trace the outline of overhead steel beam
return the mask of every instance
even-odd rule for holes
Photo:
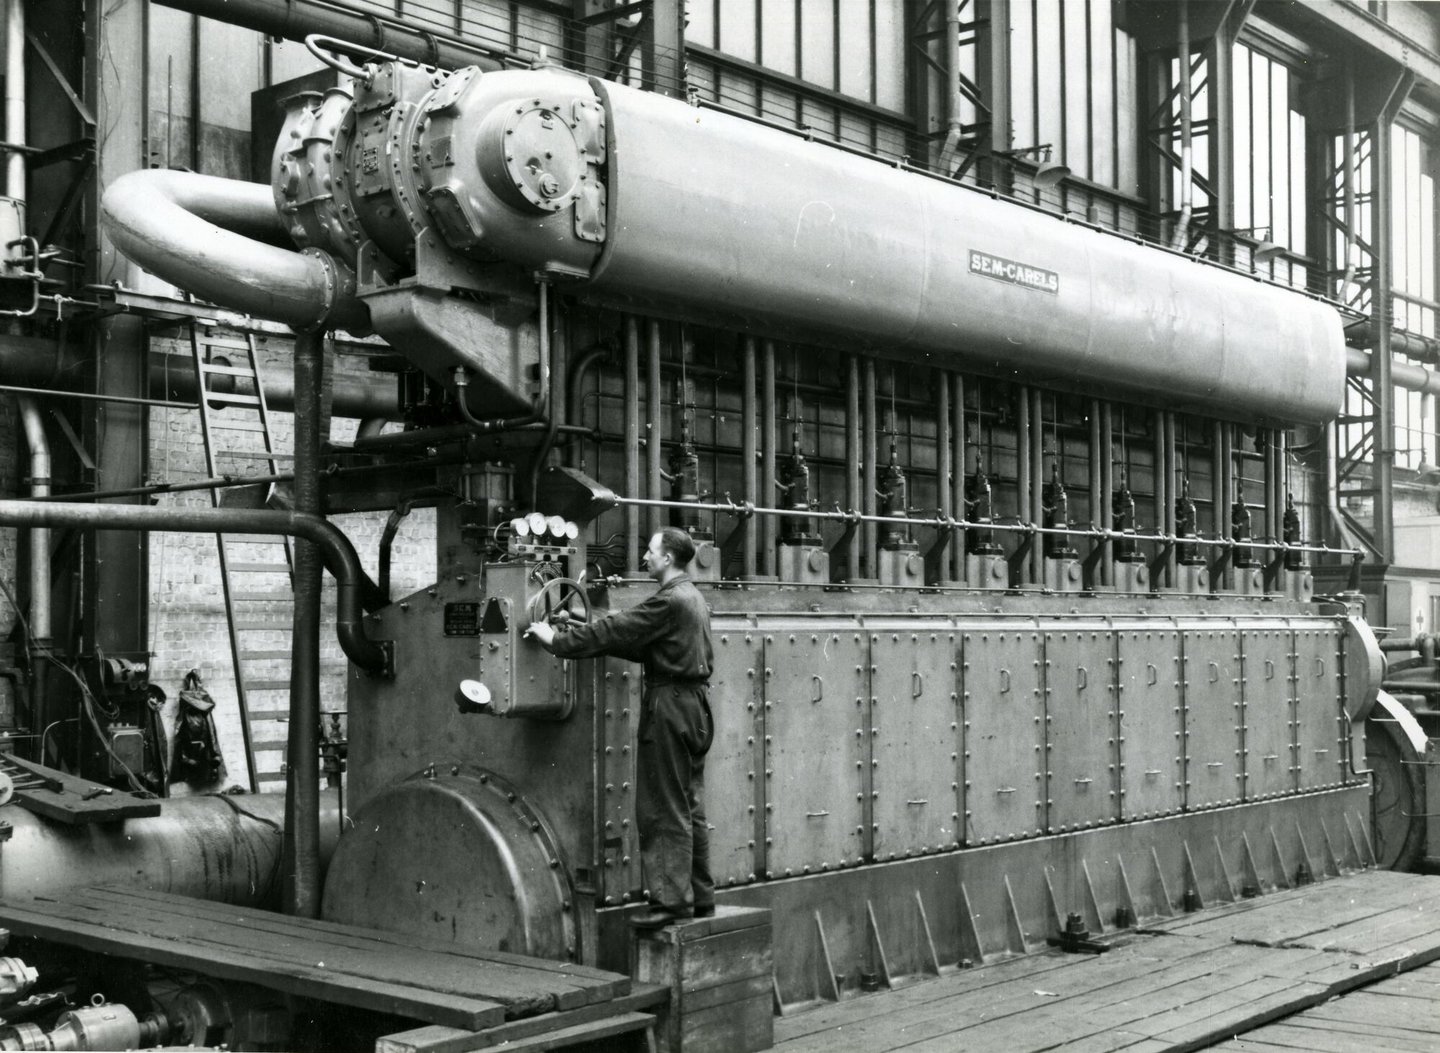
[[[157,0],[161,5],[290,40],[301,40],[312,34],[325,35],[414,61],[448,69],[475,66],[491,71],[515,63],[528,65],[529,61],[498,49],[489,48],[452,36],[421,29],[400,20],[358,10],[329,0]]]
[[[1440,96],[1440,57],[1416,41],[1370,13],[1364,5],[1347,0],[1287,0],[1283,4],[1266,1],[1259,9],[1263,15],[1276,17],[1277,21],[1302,20],[1321,25],[1347,38],[1345,42],[1356,44],[1399,65],[1414,74],[1417,88],[1427,95]]]

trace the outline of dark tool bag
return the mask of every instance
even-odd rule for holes
[[[213,719],[214,701],[209,695],[197,670],[191,670],[184,679],[180,695],[171,771],[171,782],[188,782],[192,787],[205,786],[222,781],[226,772]]]

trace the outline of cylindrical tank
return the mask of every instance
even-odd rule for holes
[[[243,905],[266,906],[278,893],[278,865],[284,809],[284,794],[261,794],[237,796],[213,795],[166,799],[159,816],[110,823],[71,825],[44,820],[14,803],[0,810],[0,817],[11,824],[13,834],[0,848],[0,897],[12,903],[42,895],[51,896],[67,888],[104,884],[124,885]],[[340,830],[335,794],[322,797],[322,863],[328,863]]]
[[[1050,385],[1120,388],[1158,402],[1294,421],[1328,420],[1339,410],[1345,383],[1345,346],[1339,315],[1329,306],[1245,277],[940,181],[723,114],[626,87],[595,82],[603,91],[613,144],[607,183],[611,213],[606,244],[590,285],[595,291],[641,297],[659,306],[687,302],[725,321],[851,336],[884,353],[949,354],[977,368],[1047,377]]]
[[[442,73],[388,64],[376,68],[351,101],[340,91],[296,105],[276,154],[275,191],[289,234],[320,260],[280,252],[276,266],[301,277],[264,292],[282,306],[245,297],[244,308],[274,317],[363,319],[379,310],[406,355],[509,377],[503,333],[517,324],[497,305],[525,303],[525,281],[538,273],[603,302],[708,323],[834,343],[865,351],[1135,398],[1154,405],[1283,423],[1327,421],[1338,413],[1344,393],[1347,354],[1338,312],[1326,304],[1240,274],[766,126],[671,98],[554,69]],[[162,271],[177,256],[195,270],[189,287],[232,301],[254,283],[254,263],[276,252],[178,212],[187,207],[223,225],[241,195],[165,173],[137,173],[128,193],[106,192],[106,222],[124,251]],[[412,315],[433,300],[450,312],[424,314],[418,329]],[[170,204],[163,220],[147,202],[157,194]],[[479,342],[481,316],[502,327]]]
[[[1346,352],[1339,315],[1326,304],[1246,276],[917,173],[729,115],[616,84],[548,71],[458,75],[418,105],[430,115],[412,125],[419,187],[397,197],[427,201],[453,251],[474,257],[499,258],[566,279],[599,299],[720,324],[832,340],[889,355],[929,360],[931,355],[979,370],[1047,378],[1049,385],[1124,392],[1152,403],[1283,421],[1323,421],[1337,414],[1345,388]],[[603,203],[602,225],[591,213]]]

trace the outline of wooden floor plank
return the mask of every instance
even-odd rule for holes
[[[941,991],[944,980],[917,986],[895,1010],[892,995],[869,996],[829,1011],[829,1029],[796,1018],[777,1027],[778,1053],[830,1053],[842,1049],[936,1053],[976,1051],[1095,1053],[1185,1051],[1211,1047],[1288,1053],[1313,1047],[1317,1053],[1358,1053],[1392,1040],[1397,1053],[1418,1053],[1411,1034],[1381,1030],[1415,1001],[1428,1007],[1410,1012],[1411,1020],[1440,1034],[1440,989],[1440,953],[1440,881],[1370,872],[1224,907],[1212,914],[1156,922],[1131,944],[1103,955],[1109,962],[1079,962],[1010,979],[997,969],[997,981],[983,990],[963,991],[954,983],[938,998],[920,988]],[[1373,1028],[1321,1017],[1307,1023],[1306,1012],[1360,1016],[1387,1021]],[[1368,984],[1369,999],[1351,1003],[1354,994],[1326,1003],[1334,995]],[[1414,980],[1404,987],[1395,972],[1414,968]],[[1389,1017],[1380,1015],[1386,1002],[1393,1004]]]
[[[937,979],[908,986],[882,996],[883,1007],[877,1006],[877,1000],[868,996],[851,998],[841,1002],[810,1009],[794,1015],[778,1017],[775,1023],[776,1041],[797,1040],[812,1033],[845,1027],[881,1014],[896,1014],[968,993],[1033,978],[1035,983],[1043,985],[1043,980],[1034,978],[1072,964],[1074,959],[1059,954],[1043,953],[946,974]]]
[[[3,903],[0,908],[4,926],[15,934],[50,939],[85,950],[198,972],[219,979],[241,981],[307,998],[380,1011],[438,1024],[475,1030],[504,1022],[505,1006],[484,1000],[440,993],[410,986],[338,976],[319,967],[306,967],[290,961],[215,947],[198,951],[174,941],[133,932],[116,931],[83,912],[71,919],[56,911],[42,913]]]
[[[438,975],[503,977],[523,990],[570,990],[589,986],[583,978],[572,979],[559,972],[515,966],[483,956],[460,953],[439,953],[416,948],[394,947],[387,941],[379,942],[346,930],[330,932],[322,928],[293,926],[289,917],[259,910],[236,914],[233,907],[203,912],[175,909],[167,902],[110,896],[107,890],[81,890],[72,901],[108,905],[139,918],[173,917],[177,926],[201,931],[206,926],[255,934],[256,939],[289,940],[330,953],[337,961],[361,952],[374,956],[380,951],[394,966],[433,969]]]
[[[1408,905],[1390,910],[1362,921],[1352,922],[1321,934],[1304,942],[1325,950],[1334,950],[1357,954],[1374,953],[1384,948],[1427,938],[1432,934],[1440,931],[1440,912],[1432,904],[1428,910],[1424,905]]]
[[[1209,1013],[1203,1012],[1202,1007],[1195,1007],[1197,1011],[1161,1015],[1156,1023],[1174,1025],[1154,1035],[1180,1048],[1196,1049],[1215,1044],[1311,1005],[1328,996],[1326,989],[1319,985],[1298,984],[1251,999]]]
[[[1100,1037],[1120,1031],[1144,1037],[1159,1038],[1153,1027],[1158,1006],[1170,1005],[1170,1027],[1194,1019],[1208,1019],[1217,1016],[1217,1005],[1233,1003],[1245,1004],[1264,994],[1271,993],[1277,985],[1255,980],[1249,969],[1221,967],[1181,984],[1167,984],[1158,990],[1141,982],[1128,986],[1132,997],[1103,1007],[1092,1007],[1092,995],[1041,1008],[1021,1021],[1006,1021],[1003,1027],[979,1027],[962,1032],[966,1042],[983,1037],[1002,1045],[1005,1040],[1004,1029],[1014,1029],[1017,1024],[1042,1034],[1064,1034],[1069,1039]]]
[[[478,961],[470,965],[449,957],[377,953],[375,945],[347,937],[344,942],[314,940],[309,932],[267,931],[261,928],[169,913],[162,907],[133,901],[123,913],[112,907],[110,901],[82,893],[67,904],[73,908],[93,908],[100,922],[117,932],[142,933],[185,942],[199,949],[213,946],[321,967],[332,973],[396,983],[422,985],[434,991],[480,998],[508,1006],[511,1015],[577,1007],[559,1005],[558,991],[532,975],[521,975],[499,963]]]
[[[1288,1042],[1300,1048],[1333,1053],[1365,1053],[1379,1046],[1392,1050],[1403,1050],[1409,1053],[1433,1053],[1440,1045],[1434,1032],[1419,1033],[1386,1026],[1378,1023],[1354,1024],[1347,1022],[1342,1026],[1313,1018],[1309,1010],[1288,1020],[1264,1026],[1251,1034],[1269,1041]]]
[[[1228,1041],[1240,1041],[1248,1043],[1265,1043],[1276,1047],[1308,1053],[1370,1053],[1374,1046],[1357,1046],[1357,1035],[1341,1033],[1322,1033],[1307,1029],[1279,1023],[1265,1025]],[[1228,1042],[1220,1048],[1230,1048]]]
[[[1111,952],[1099,958],[1068,956],[1063,968],[990,989],[968,992],[901,1012],[872,1011],[869,1015],[823,1032],[815,1032],[783,1047],[786,1051],[828,1053],[837,1048],[891,1049],[931,1040],[964,1043],[967,1048],[995,1039],[1001,1046],[1015,1040],[1013,1032],[1049,1018],[1074,1018],[1073,1000],[1083,999],[1125,983],[1167,974],[1167,967],[1182,967],[1187,960],[1204,973],[1203,957],[1232,948],[1214,941],[1180,941],[1161,938]]]
[[[1092,1035],[1056,1046],[1051,1047],[1052,1053],[1111,1053],[1111,1051],[1123,1051],[1123,1053],[1166,1053],[1171,1048],[1166,1042],[1147,1036],[1119,1029],[1103,1035]]]
[[[1349,1012],[1347,1019],[1354,1021],[1370,1020],[1400,1023],[1407,1028],[1440,1032],[1440,1004],[1426,998],[1385,993],[1370,988],[1352,993],[1339,1000],[1340,1005],[1332,1019],[1339,1019],[1339,1012]]]
[[[1183,923],[1163,924],[1156,927],[1189,935],[1230,935],[1260,943],[1277,945],[1305,940],[1349,923],[1362,923],[1393,910],[1425,903],[1440,904],[1440,893],[1410,884],[1364,883],[1349,879],[1339,879],[1248,901],[1245,910],[1209,912]]]
[[[138,889],[108,886],[103,891],[110,894],[162,903],[177,910],[188,911],[198,916],[213,916],[228,913],[256,920],[283,917],[286,924],[296,928],[327,934],[348,934],[403,949],[410,949],[481,959],[513,965],[526,969],[556,973],[580,983],[588,983],[600,988],[611,987],[611,996],[626,993],[629,977],[577,963],[558,961],[474,947],[384,930],[372,929],[332,922],[276,915],[270,912]]]

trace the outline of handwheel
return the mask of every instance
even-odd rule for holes
[[[577,580],[566,577],[557,577],[546,582],[528,601],[527,610],[530,622],[547,620],[559,610],[571,611],[571,603],[578,600],[583,612],[581,620],[589,620],[591,612],[588,596],[583,585]]]

